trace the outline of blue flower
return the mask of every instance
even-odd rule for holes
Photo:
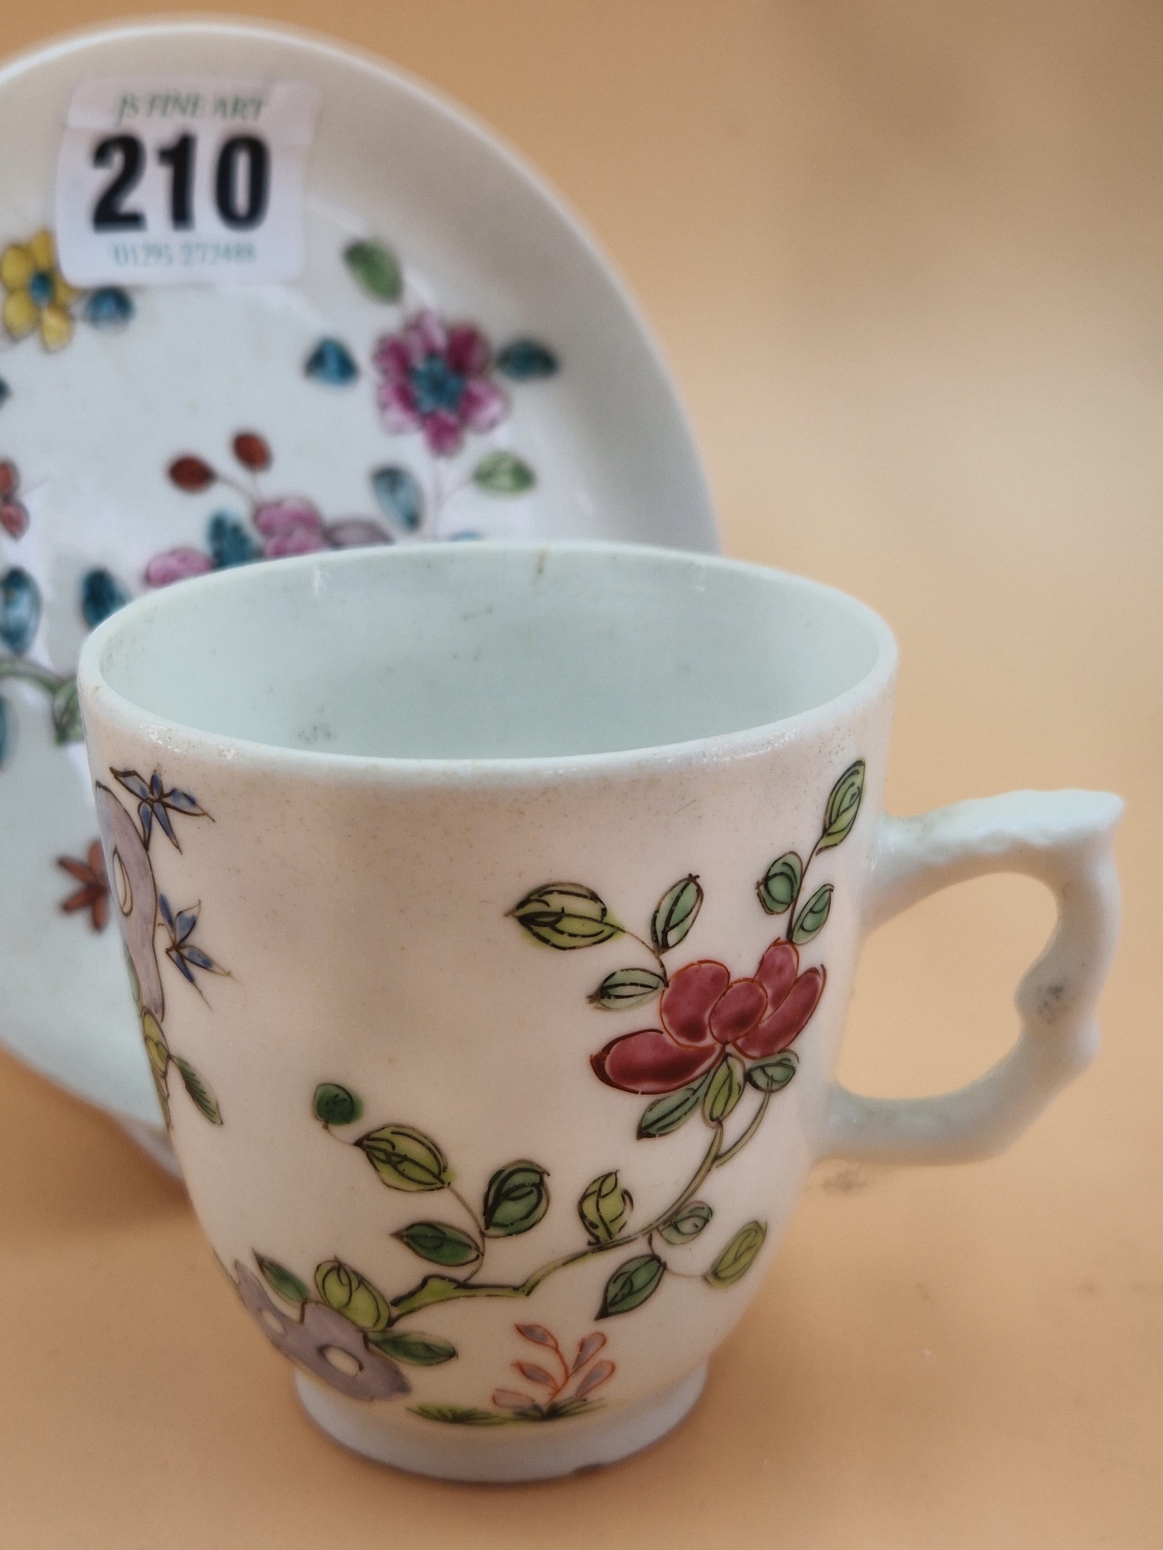
[[[181,847],[168,816],[171,812],[190,816],[209,817],[192,795],[176,788],[165,789],[159,772],[155,771],[147,783],[137,771],[127,770],[112,770],[115,780],[139,800],[138,810],[145,846],[149,846],[154,818],[173,845],[180,851]]]
[[[197,987],[197,982],[193,970],[197,969],[222,976],[229,973],[189,940],[197,926],[199,904],[175,913],[164,893],[159,895],[159,909],[171,940],[165,953],[188,981]]]

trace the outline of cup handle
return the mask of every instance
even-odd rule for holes
[[[1087,1067],[1097,1050],[1100,1035],[1094,1011],[1113,957],[1119,923],[1119,892],[1112,851],[1113,832],[1124,804],[1114,794],[1076,790],[1047,792],[1017,791],[983,800],[967,801],[908,818],[881,817],[863,917],[868,932],[928,895],[955,882],[994,872],[1017,872],[1038,878],[1056,895],[1058,925],[1045,949],[1020,981],[1015,998],[1022,1029],[1014,1048],[986,1074],[954,1092],[918,1099],[867,1098],[834,1083],[829,1095],[818,1157],[903,1164],[959,1163],[997,1154],[1019,1136],[1059,1090]]]

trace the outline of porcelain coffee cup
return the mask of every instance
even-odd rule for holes
[[[80,694],[103,837],[146,1047],[195,1209],[246,1310],[295,1368],[300,1399],[324,1431],[370,1457],[439,1477],[480,1480],[538,1479],[624,1456],[670,1430],[697,1399],[709,1357],[751,1302],[812,1164],[827,1156],[925,1163],[972,1159],[1004,1147],[1095,1053],[1095,1005],[1115,944],[1118,897],[1110,850],[1119,799],[1089,792],[1014,793],[901,820],[881,812],[897,652],[889,628],[865,606],[824,586],[752,565],[646,548],[495,543],[312,555],[223,572],[136,600],[89,637],[80,666]],[[895,1101],[855,1097],[832,1080],[860,942],[868,930],[936,887],[999,869],[1033,874],[1057,896],[1059,927],[1017,991],[1023,1030],[1011,1054],[976,1083],[943,1097]]]

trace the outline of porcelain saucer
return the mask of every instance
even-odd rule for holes
[[[10,149],[0,195],[0,550],[0,1044],[63,1087],[113,1113],[164,1163],[169,1151],[129,996],[99,847],[72,677],[84,633],[131,596],[215,568],[326,547],[499,537],[602,537],[711,550],[718,546],[710,503],[694,443],[664,366],[631,302],[593,243],[533,171],[460,110],[376,59],[297,30],[219,20],[167,20],[109,26],[61,39],[0,67],[0,140]],[[292,284],[74,287],[60,271],[53,237],[54,172],[68,104],[81,80],[180,75],[299,81],[319,87],[321,106],[305,179],[306,268]]]

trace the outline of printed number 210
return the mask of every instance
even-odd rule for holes
[[[225,140],[219,153],[214,183],[215,206],[222,223],[235,230],[250,230],[260,224],[266,214],[270,185],[270,157],[266,144],[256,136],[242,135]],[[123,202],[140,182],[145,170],[146,152],[140,138],[125,133],[100,140],[93,152],[94,167],[117,167],[116,173],[97,200],[93,212],[93,227],[98,232],[144,229],[146,222],[143,212],[124,208]],[[174,230],[189,230],[194,226],[193,189],[196,137],[188,133],[156,151],[158,162],[170,172],[170,219]]]

